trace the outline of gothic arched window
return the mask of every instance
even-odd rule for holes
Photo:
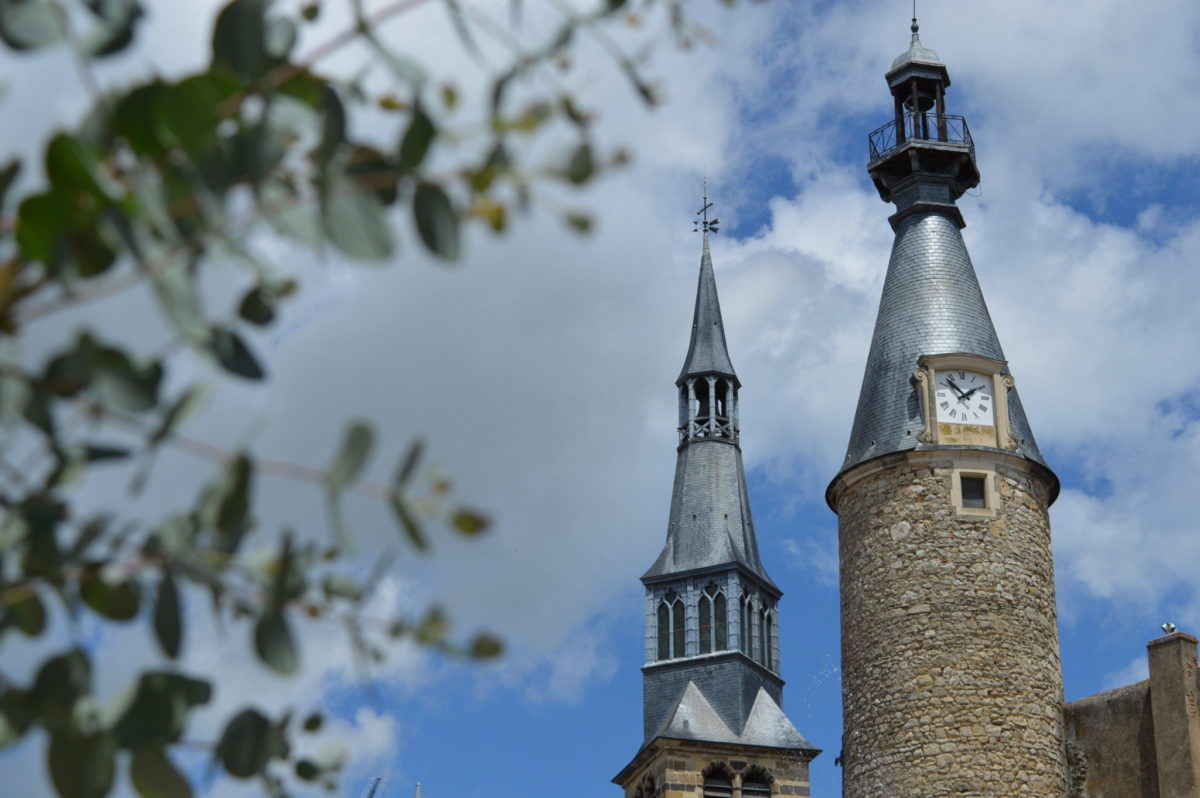
[[[751,645],[752,637],[752,623],[753,615],[751,605],[751,598],[748,592],[743,591],[740,602],[739,629],[739,639],[740,649],[749,656],[752,656],[752,649]]]
[[[773,648],[772,641],[773,621],[771,611],[764,611],[763,618],[763,629],[764,663],[768,669],[773,669]]]
[[[723,593],[716,583],[710,582],[705,588],[699,600],[698,610],[699,620],[699,650],[701,654],[725,650],[727,646],[727,632],[726,601]]]
[[[725,596],[723,592],[718,592],[713,599],[715,620],[714,628],[715,634],[714,649],[718,651],[726,650],[728,647],[727,622],[727,612]]]
[[[685,616],[683,599],[672,589],[664,596],[657,609],[657,625],[658,659],[663,660],[685,656]]]
[[[761,663],[769,665],[769,651],[770,645],[767,633],[768,625],[767,612],[765,608],[759,608],[758,619],[759,626],[758,633],[758,643],[756,647],[756,659]]]
[[[703,798],[730,798],[733,794],[732,773],[727,766],[722,763],[712,763],[702,772],[703,784]]]

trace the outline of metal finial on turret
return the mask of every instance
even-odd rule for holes
[[[707,217],[707,213],[708,209],[712,208],[714,203],[710,202],[707,196],[707,179],[706,175],[704,179],[703,202],[703,207],[694,215],[703,217],[701,219],[693,221],[694,227],[693,232],[718,233],[719,218],[715,218],[710,221]]]

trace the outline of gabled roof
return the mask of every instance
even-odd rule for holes
[[[737,379],[728,353],[713,267],[709,248],[708,233],[705,232],[690,344],[683,368],[676,382],[681,383],[688,376],[714,373],[726,375]]]
[[[797,730],[778,705],[763,688],[759,688],[753,707],[741,732],[735,734],[721,718],[694,682],[690,681],[657,737],[741,744],[780,748],[816,750]]]

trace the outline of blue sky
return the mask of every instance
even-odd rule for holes
[[[641,575],[663,543],[674,462],[674,379],[686,351],[700,242],[690,231],[704,170],[724,228],[712,245],[732,359],[742,380],[743,446],[763,559],[784,594],[781,623],[785,708],[799,730],[825,752],[813,765],[813,796],[837,796],[840,723],[835,519],[822,498],[844,452],[891,242],[888,213],[866,177],[867,133],[890,118],[884,71],[909,42],[907,0],[841,3],[695,4],[715,40],[684,54],[663,46],[646,65],[667,102],[654,112],[639,107],[615,69],[586,42],[564,80],[604,109],[597,135],[601,146],[631,145],[635,163],[583,192],[553,191],[504,240],[473,232],[462,267],[447,271],[407,245],[393,268],[371,270],[312,259],[274,241],[257,242],[267,256],[305,279],[298,302],[262,342],[274,378],[267,389],[246,389],[213,377],[210,405],[189,431],[228,444],[249,438],[265,457],[322,464],[349,417],[372,418],[396,453],[417,433],[455,480],[457,494],[492,513],[496,531],[479,543],[442,542],[428,559],[405,553],[377,601],[380,610],[442,597],[463,629],[493,628],[509,641],[508,655],[495,667],[467,667],[402,647],[364,691],[337,636],[313,629],[301,678],[279,684],[251,660],[241,637],[221,638],[198,617],[185,664],[225,669],[217,706],[227,710],[250,700],[297,700],[322,705],[340,719],[333,731],[358,753],[342,794],[357,797],[373,774],[387,777],[381,797],[408,796],[421,780],[425,798],[619,795],[608,781],[636,752],[641,730]],[[949,111],[966,115],[977,145],[982,184],[961,200],[966,241],[1040,447],[1064,485],[1052,511],[1064,675],[1068,701],[1144,677],[1144,645],[1168,619],[1194,634],[1200,627],[1193,475],[1200,469],[1200,313],[1200,214],[1197,208],[1200,5],[1162,0],[1132,11],[1127,3],[1054,0],[923,0],[921,36],[950,69]],[[11,84],[3,108],[18,125],[11,147],[77,115],[83,102],[70,74],[39,59],[4,63]],[[145,51],[101,74],[108,81],[201,62],[210,11],[199,2],[166,12],[154,4]],[[389,32],[471,93],[474,85],[441,15],[424,14]],[[81,323],[107,323],[135,338],[157,324],[135,296],[38,331],[30,350],[49,349]],[[322,499],[302,486],[267,481],[258,508],[272,522],[312,526]],[[95,630],[95,646],[119,654],[100,681],[114,685],[125,668],[155,659],[143,630]],[[161,461],[145,512],[163,512],[208,466],[170,455]],[[387,509],[363,500],[347,508],[368,556],[394,539]],[[0,755],[0,771],[37,786],[41,742]],[[563,230],[553,207],[596,208],[597,232],[583,240]],[[217,781],[206,794],[222,798],[254,794],[238,784]],[[546,9],[530,2],[528,26],[549,25]],[[104,501],[104,483],[84,485],[83,500]],[[386,481],[390,456],[373,465]],[[486,14],[506,5],[480,1]]]

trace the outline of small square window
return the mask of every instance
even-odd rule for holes
[[[980,477],[960,476],[961,485],[962,507],[967,508],[986,508],[986,477]]]

